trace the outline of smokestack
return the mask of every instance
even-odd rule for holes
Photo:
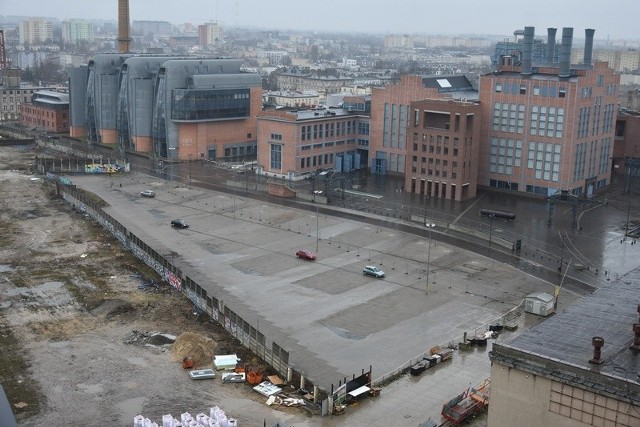
[[[130,43],[131,41],[129,23],[129,4],[128,0],[118,0],[118,35],[117,39],[118,43],[118,49],[119,53],[128,53],[130,50]]]
[[[603,360],[601,358],[601,348],[603,347],[604,343],[604,339],[601,337],[593,337],[592,340],[592,346],[594,347],[593,354],[593,358],[589,361],[590,363],[599,364],[603,363]]]
[[[595,29],[585,29],[585,35],[584,56],[583,63],[586,65],[592,65],[593,43]]]
[[[548,34],[547,41],[547,52],[546,59],[549,64],[554,63],[554,58],[556,42],[555,38],[556,36],[557,29],[551,27],[547,29]]]
[[[565,27],[562,31],[562,41],[560,53],[560,57],[559,72],[558,76],[562,78],[570,77],[570,70],[571,52],[573,33],[573,28],[569,27]]]
[[[532,58],[533,54],[534,34],[535,28],[528,26],[524,28],[522,60],[521,75],[532,75]]]

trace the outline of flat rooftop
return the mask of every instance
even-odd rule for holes
[[[515,363],[521,368],[565,382],[567,381],[614,394],[620,397],[631,397],[636,403],[640,402],[640,352],[634,352],[629,347],[633,342],[633,324],[640,323],[638,309],[640,302],[640,268],[635,268],[609,285],[598,289],[591,295],[582,298],[545,321],[506,343],[494,345],[492,357],[507,363]],[[604,345],[601,350],[601,364],[595,364],[590,362],[594,355],[592,337],[600,337],[604,339]],[[561,301],[563,296],[561,291],[559,297]]]

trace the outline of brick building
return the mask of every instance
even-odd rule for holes
[[[373,174],[391,174],[401,176],[405,176],[406,157],[409,149],[407,142],[407,134],[411,117],[411,102],[427,99],[477,99],[477,93],[464,75],[440,76],[408,76],[402,76],[398,84],[373,89],[371,99],[371,122],[370,155],[369,166]],[[411,190],[407,185],[406,190]]]
[[[56,92],[48,90],[38,90],[32,96],[31,103],[22,103],[20,106],[21,124],[26,127],[36,127],[52,133],[69,133],[69,95],[65,93]]]
[[[570,60],[573,28],[564,28],[559,63],[554,63],[555,31],[549,33],[549,60],[533,65],[534,27],[525,27],[522,58],[518,63],[504,57],[497,71],[480,77],[480,99],[485,122],[481,138],[480,164],[489,166],[479,169],[478,185],[545,196],[561,191],[569,191],[576,196],[592,194],[595,190],[609,184],[618,98],[619,76],[604,62],[592,63],[591,52],[594,30],[586,30],[585,54],[583,64],[571,65]]]
[[[302,179],[306,174],[322,169],[334,169],[338,172],[347,172],[367,166],[367,151],[360,141],[369,139],[365,133],[368,129],[368,117],[341,109],[329,109],[290,111],[266,111],[258,116],[257,125],[258,151],[258,173],[265,175],[294,180]]]
[[[408,145],[407,156],[407,170],[405,174],[405,185],[406,191],[416,194],[459,201],[475,197],[481,124],[481,109],[479,103],[453,100],[432,99],[413,102],[410,104],[411,116],[410,129],[411,141]]]

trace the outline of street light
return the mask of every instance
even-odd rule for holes
[[[192,154],[188,154],[189,166],[189,186],[190,186],[192,178]]]
[[[431,245],[432,229],[436,227],[434,223],[425,223],[425,228],[426,226],[429,230],[428,250],[427,265],[426,281],[425,288],[425,294],[428,294],[429,274],[430,270],[430,251]]]
[[[320,206],[316,205],[316,253],[318,252],[319,248],[319,207]]]

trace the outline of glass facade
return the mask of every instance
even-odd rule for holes
[[[165,84],[166,77],[164,73],[161,73],[158,78],[158,82],[156,88],[156,102],[153,109],[152,128],[152,134],[154,149],[159,157],[168,157],[166,130],[166,111],[165,106],[166,82]]]
[[[172,91],[171,120],[196,121],[200,121],[235,118],[244,118],[249,116],[250,110],[250,93],[249,89],[225,89],[221,90],[213,89],[175,89]]]

